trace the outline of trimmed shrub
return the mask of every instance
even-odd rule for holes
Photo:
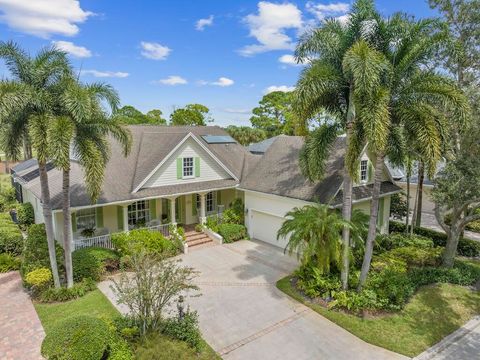
[[[20,230],[16,224],[12,220],[8,213],[3,213],[0,217],[0,253],[10,253],[14,255],[20,255],[24,246],[22,234]]]
[[[76,250],[72,254],[73,277],[75,281],[80,281],[86,278],[89,278],[96,281],[99,281],[102,275],[108,272],[119,269],[120,256],[116,251],[109,249],[97,247],[90,247]]]
[[[127,233],[116,233],[112,235],[112,242],[115,248],[123,255],[131,255],[142,250],[146,251],[148,253],[156,254],[175,255],[179,252],[176,244],[165,237],[159,232],[147,230],[148,229],[136,229],[138,230],[133,230]]]
[[[20,260],[12,255],[7,253],[4,253],[0,254],[0,273],[3,273],[15,270],[18,270],[20,266]]]
[[[51,270],[47,268],[39,268],[27,273],[25,279],[25,283],[30,287],[36,292],[40,292],[44,289],[51,285],[53,278]]]
[[[15,189],[12,187],[8,187],[6,188],[2,188],[0,191],[0,211],[2,212],[7,211],[15,204],[16,200],[16,196]]]
[[[76,283],[70,288],[55,288],[51,287],[44,290],[39,293],[37,297],[38,301],[46,303],[53,302],[62,302],[67,301],[84,296],[87,293],[96,289],[96,283],[91,279],[88,278]]]
[[[157,333],[153,333],[146,337],[136,348],[135,359],[140,360],[185,360],[202,359],[207,357],[197,355],[195,350],[190,347],[185,342],[173,340],[167,337]]]
[[[433,248],[435,243],[429,238],[424,236],[413,234],[392,233],[388,234],[381,234],[377,236],[374,245],[374,254],[380,254],[393,249],[401,247],[406,247],[411,246],[419,248]]]
[[[243,239],[247,238],[247,234],[245,226],[239,224],[235,224],[223,223],[225,224],[220,224],[218,227],[218,232],[223,238],[225,243],[229,243]]]
[[[440,265],[441,258],[441,254],[443,249],[438,247],[434,248],[427,249],[417,248],[413,246],[403,247],[394,249],[379,256],[378,258],[382,260],[389,259],[392,261],[396,261],[400,260],[404,261],[408,269],[413,267],[436,266]]]
[[[106,323],[99,319],[87,316],[78,316],[69,318],[58,323],[46,336],[42,344],[41,351],[42,355],[47,359],[64,360],[99,360],[108,358],[109,345],[111,341],[112,334]]]
[[[460,238],[457,250],[457,254],[463,256],[472,257],[476,257],[480,256],[480,243],[470,239],[464,238]],[[431,239],[435,246],[445,247],[447,239],[447,235],[444,233],[429,229],[421,227],[414,227],[414,233]],[[405,232],[405,224],[393,221],[390,221],[390,232]]]
[[[20,270],[23,277],[29,272],[38,268],[50,268],[50,263],[46,236],[44,224],[32,224],[28,229],[28,233],[22,254],[22,264]],[[56,251],[57,263],[59,268],[59,272],[63,271],[63,250],[56,242]]]
[[[198,316],[197,312],[193,312],[187,311],[182,319],[177,317],[168,319],[163,322],[161,331],[164,334],[174,339],[184,341],[188,344],[198,352],[202,351],[202,346],[203,344],[201,335],[198,324]]]
[[[31,203],[24,203],[17,205],[17,216],[18,222],[20,226],[27,227],[34,223],[35,220],[34,209]]]

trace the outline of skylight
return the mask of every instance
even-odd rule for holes
[[[202,137],[207,143],[212,144],[221,144],[236,143],[236,142],[231,136],[225,135],[203,135]]]

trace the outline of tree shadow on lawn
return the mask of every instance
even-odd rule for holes
[[[433,284],[420,288],[424,291],[418,291],[412,301],[405,310],[405,320],[411,329],[412,333],[424,339],[425,343],[431,346],[438,342],[443,338],[454,331],[465,323],[473,315],[480,312],[480,303],[478,295],[464,287],[447,284]]]

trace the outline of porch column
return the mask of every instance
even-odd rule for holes
[[[199,193],[200,199],[200,215],[199,219],[201,224],[204,224],[206,221],[206,193]]]
[[[175,212],[176,214],[175,203],[176,197],[171,197],[173,198],[169,198],[170,204],[170,222],[175,225],[176,223],[176,219]]]
[[[129,231],[128,222],[128,205],[124,205],[122,206],[123,210],[123,230],[124,232],[128,232]]]

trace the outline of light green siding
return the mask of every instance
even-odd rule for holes
[[[123,208],[121,206],[117,206],[117,220],[118,228],[119,230],[123,230],[124,226],[123,221]]]
[[[96,210],[96,226],[97,228],[101,228],[104,227],[104,223],[103,218],[104,220],[103,213],[103,207],[97,207]]]
[[[151,199],[149,202],[150,213],[150,217],[153,221],[153,219],[157,219],[156,204],[156,199]]]

